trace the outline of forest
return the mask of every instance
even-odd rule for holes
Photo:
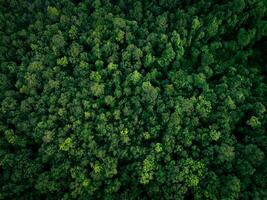
[[[267,194],[267,25],[267,0],[0,0],[0,200],[36,200],[40,199],[55,200],[194,200],[267,200]]]

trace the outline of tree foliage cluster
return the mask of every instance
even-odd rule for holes
[[[107,200],[128,199],[202,199],[219,200],[252,199],[256,200],[267,199],[267,166],[266,99],[267,7],[265,0],[117,0],[94,0],[90,1],[52,0],[0,0],[0,199],[103,199]]]

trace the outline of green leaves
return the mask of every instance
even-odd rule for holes
[[[135,85],[141,80],[142,74],[140,74],[136,69],[135,71],[131,73],[128,77],[129,81]]]
[[[104,93],[104,86],[105,88],[104,84],[94,83],[93,83],[90,89],[91,89],[92,94],[97,97],[99,97],[103,95]]]
[[[242,29],[239,30],[238,38],[238,42],[240,46],[244,46],[243,47],[248,45],[252,39],[254,39],[256,31],[255,29],[254,29],[247,31],[246,30],[242,28]]]
[[[220,132],[215,130],[211,130],[210,135],[212,140],[216,141],[219,140],[220,136],[221,138],[221,133]]]
[[[66,65],[67,67],[68,61],[66,56],[65,56],[59,59],[57,59],[57,64],[65,67]]]
[[[221,191],[222,198],[225,199],[237,199],[239,198],[239,194],[241,190],[240,181],[237,177],[229,175],[230,176],[226,176],[223,181],[223,185],[225,186]]]
[[[59,145],[60,150],[65,151],[67,151],[73,146],[72,139],[69,137],[65,139],[64,142]]]
[[[16,135],[15,135],[13,130],[6,130],[5,133],[6,140],[9,142],[7,143],[14,144],[12,145],[16,144],[18,139]]]
[[[143,184],[148,184],[153,178],[153,170],[155,167],[155,161],[153,156],[152,155],[148,155],[144,161],[143,160],[143,165],[141,174],[140,183]]]
[[[218,149],[218,161],[223,163],[223,162],[227,161],[225,162],[229,161],[228,162],[233,160],[235,157],[235,151],[234,147],[224,144],[225,145],[220,146],[216,149]]]
[[[0,199],[165,199],[211,199],[215,200],[266,199],[267,171],[266,156],[267,152],[266,117],[266,39],[267,31],[266,14],[267,6],[264,0],[200,1],[161,0],[157,1],[107,0],[81,1],[17,1],[13,0],[0,2],[0,172]]]
[[[198,17],[195,17],[192,22],[192,30],[194,31],[198,30],[201,26],[201,22],[200,22]]]
[[[50,17],[55,17],[59,16],[59,11],[56,7],[50,6],[48,6],[47,9],[48,15],[52,16]]]
[[[62,33],[63,32],[59,32],[59,33],[54,35],[52,38],[52,44],[51,44],[53,47],[53,49],[58,50],[62,48],[66,45],[66,42]]]
[[[143,94],[144,95],[142,95],[144,99],[153,104],[154,102],[155,104],[155,101],[158,95],[158,88],[153,87],[151,83],[149,82],[143,82],[142,86]]]
[[[215,17],[209,21],[208,24],[206,32],[207,36],[211,37],[215,36],[218,32],[219,26],[221,24],[221,20],[220,20]]]
[[[257,117],[253,116],[247,121],[247,123],[248,125],[255,129],[256,128],[257,128],[261,126],[261,123]]]
[[[171,43],[168,43],[166,46],[165,50],[163,51],[162,56],[158,61],[158,62],[161,67],[165,67],[169,66],[172,61],[174,60],[176,54],[175,53],[172,47]]]
[[[155,152],[158,153],[162,152],[163,148],[162,150],[162,145],[160,143],[156,143],[155,148]]]
[[[122,142],[127,144],[130,140],[129,136],[128,135],[128,129],[125,129],[121,131],[120,134],[120,135]]]

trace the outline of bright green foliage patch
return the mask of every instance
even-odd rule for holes
[[[266,82],[267,56],[267,5],[265,0],[94,0],[81,1],[77,0],[5,0],[0,2],[0,199],[102,199],[106,200],[131,199],[168,199],[255,200],[267,199],[267,140],[266,125],[267,87]]]

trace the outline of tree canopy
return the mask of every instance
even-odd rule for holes
[[[265,0],[127,0],[94,0],[90,1],[74,0],[12,0],[6,1],[0,0],[0,199],[102,199],[106,200],[129,199],[164,199],[257,200],[267,199],[267,112],[267,84],[266,79],[267,59],[267,4]]]

